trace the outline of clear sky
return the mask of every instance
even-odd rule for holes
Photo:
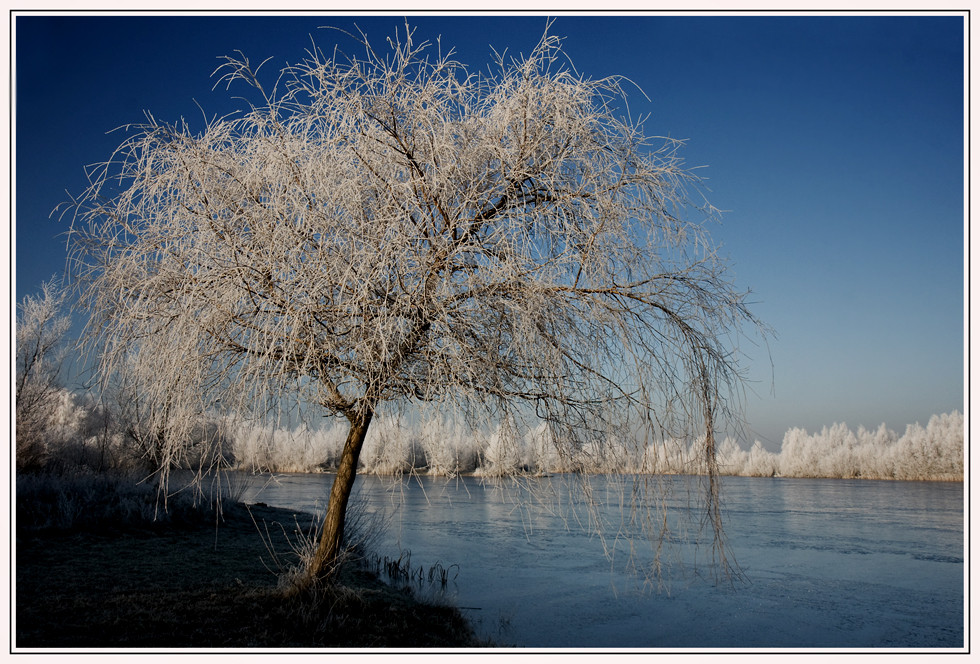
[[[578,70],[595,78],[623,74],[643,89],[629,100],[633,115],[650,114],[646,132],[688,140],[681,154],[706,180],[711,204],[726,212],[712,233],[731,263],[739,286],[753,291],[754,311],[777,332],[767,348],[747,346],[752,391],[744,406],[750,434],[775,450],[788,427],[801,426],[813,431],[836,422],[875,427],[883,422],[898,432],[937,413],[964,409],[964,18],[958,15],[634,15],[580,16],[559,14],[551,32],[565,36],[565,48]],[[20,13],[14,23],[15,197],[15,296],[18,300],[65,267],[64,223],[48,216],[54,207],[85,187],[83,165],[105,160],[125,135],[108,131],[152,113],[158,120],[201,122],[199,104],[210,117],[239,107],[211,76],[221,56],[241,49],[254,63],[271,56],[268,72],[301,59],[312,38],[323,48],[343,37],[317,26],[361,27],[377,45],[405,24],[402,16],[164,16],[36,15]],[[527,53],[545,28],[545,16],[419,15],[410,16],[418,37],[457,47],[458,60],[480,70],[496,49]]]

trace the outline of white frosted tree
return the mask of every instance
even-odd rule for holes
[[[419,438],[424,450],[430,473],[455,478],[459,473],[472,472],[476,468],[479,452],[477,448],[479,442],[475,437],[474,432],[468,429],[461,421],[445,417],[429,419],[422,424]]]
[[[897,479],[917,480],[922,479],[943,479],[962,478],[964,469],[964,418],[957,410],[951,413],[932,416],[925,427],[917,423],[908,425],[904,434],[894,447],[894,472]]]
[[[42,464],[47,454],[47,439],[59,410],[63,410],[65,397],[71,397],[63,390],[62,373],[68,347],[67,336],[72,322],[66,308],[66,293],[52,280],[42,284],[40,294],[25,296],[18,306],[16,319],[15,382],[16,454],[18,467],[25,468]]]
[[[784,435],[778,460],[778,471],[780,475],[791,477],[807,477],[812,476],[821,463],[821,453],[816,443],[816,436],[812,436],[803,428],[795,427],[787,431]]]
[[[778,467],[778,457],[774,454],[766,449],[760,441],[756,440],[750,449],[744,470],[745,474],[749,476],[770,477],[775,475]]]
[[[730,437],[725,439],[718,450],[719,466],[722,472],[727,475],[740,475],[745,474],[748,465],[749,455],[747,451],[743,450],[737,441]]]
[[[486,73],[471,72],[449,53],[415,40],[407,26],[379,52],[363,36],[352,37],[360,55],[313,49],[303,63],[283,69],[274,87],[266,87],[245,56],[227,59],[221,81],[251,86],[254,101],[241,115],[212,119],[200,132],[150,119],[136,128],[107,163],[90,174],[91,187],[74,201],[73,268],[92,316],[90,325],[106,374],[123,367],[137,378],[153,424],[176,446],[188,439],[185,414],[211,409],[259,413],[286,398],[347,420],[349,428],[309,579],[328,577],[342,550],[344,518],[362,447],[376,412],[418,403],[437,413],[464,413],[475,428],[513,421],[547,423],[558,453],[567,456],[616,430],[634,436],[700,439],[704,471],[715,477],[715,432],[732,414],[740,383],[735,334],[754,320],[709,241],[703,223],[711,208],[689,204],[697,179],[681,165],[675,140],[649,138],[625,113],[623,78],[584,78],[566,61],[558,38],[546,34],[526,58],[499,57]],[[716,487],[710,484],[705,506],[720,529]]]

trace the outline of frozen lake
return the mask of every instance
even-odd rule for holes
[[[517,500],[515,492],[496,489],[477,478],[412,478],[401,481],[361,475],[357,491],[365,511],[392,513],[386,532],[374,547],[380,555],[396,558],[407,549],[413,568],[451,567],[452,579],[446,592],[482,633],[503,647],[555,648],[764,649],[964,648],[964,521],[963,484],[723,477],[723,506],[729,545],[745,578],[733,585],[699,574],[692,563],[710,553],[709,548],[678,547],[669,571],[667,591],[644,586],[642,578],[624,569],[625,542],[618,543],[613,563],[603,552],[603,542],[546,510]],[[244,499],[307,511],[322,509],[333,475],[256,475]],[[602,479],[596,479],[597,496],[608,519],[618,523],[620,491],[602,489]],[[687,509],[686,478],[677,478],[671,500],[681,513]]]

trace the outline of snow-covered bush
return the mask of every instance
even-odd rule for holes
[[[51,443],[50,437],[62,433],[55,430],[61,424],[57,420],[65,405],[62,382],[62,371],[68,344],[67,334],[70,328],[70,318],[66,311],[66,294],[52,281],[42,283],[40,295],[26,295],[18,305],[16,320],[15,381],[16,433],[16,459],[18,468],[40,468],[49,460]]]
[[[775,457],[777,474],[787,477],[817,477],[922,480],[962,480],[964,468],[964,417],[957,411],[932,417],[926,427],[916,424],[909,425],[901,438],[882,424],[875,432],[860,427],[855,435],[845,424],[839,423],[811,435],[803,429],[792,429],[785,434],[781,450]]]
[[[360,458],[360,471],[380,475],[400,475],[427,468],[426,454],[417,429],[410,425],[403,425],[400,418],[379,415],[375,417],[373,424],[366,437]]]
[[[908,426],[905,433],[897,442],[893,449],[893,476],[897,479],[913,480],[926,479],[962,479],[964,470],[964,422],[962,414],[955,412],[946,414],[932,416],[925,428],[917,423]]]
[[[755,477],[770,477],[776,474],[778,466],[778,459],[776,455],[766,449],[760,441],[755,441],[748,453],[748,457],[741,471],[740,475]]]
[[[520,438],[515,426],[512,422],[503,422],[489,436],[481,457],[481,463],[476,470],[477,474],[489,477],[499,477],[512,475],[531,470],[526,466]]]
[[[428,464],[428,474],[452,477],[462,473],[471,473],[477,469],[481,453],[480,445],[476,439],[476,434],[468,427],[457,421],[431,419],[422,424],[420,439]]]
[[[642,472],[654,474],[688,474],[696,472],[697,465],[694,457],[696,452],[682,441],[674,439],[668,439],[653,443],[647,446],[643,459]]]
[[[719,447],[717,454],[719,470],[722,474],[729,475],[741,475],[745,474],[749,459],[749,452],[743,449],[734,438],[727,437]]]

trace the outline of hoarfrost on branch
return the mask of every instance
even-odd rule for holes
[[[73,269],[86,297],[105,372],[125,371],[139,383],[148,418],[175,455],[188,442],[190,414],[216,408],[259,413],[283,402],[313,404],[352,423],[345,450],[355,463],[374,412],[413,403],[483,421],[546,423],[559,454],[577,453],[616,435],[700,439],[707,476],[715,476],[714,433],[730,415],[741,381],[736,355],[741,326],[757,325],[714,251],[701,223],[687,219],[697,178],[680,163],[677,140],[648,138],[641,123],[621,117],[627,81],[616,77],[593,80],[578,74],[562,52],[559,38],[546,34],[528,57],[499,56],[489,72],[473,73],[446,53],[414,40],[408,26],[379,53],[360,35],[358,57],[312,49],[304,62],[284,69],[270,90],[245,56],[226,58],[219,81],[231,87],[247,83],[257,99],[242,115],[212,119],[201,132],[147,118],[106,164],[90,172],[91,187],[75,201]],[[708,491],[708,511],[718,519],[714,485]]]

